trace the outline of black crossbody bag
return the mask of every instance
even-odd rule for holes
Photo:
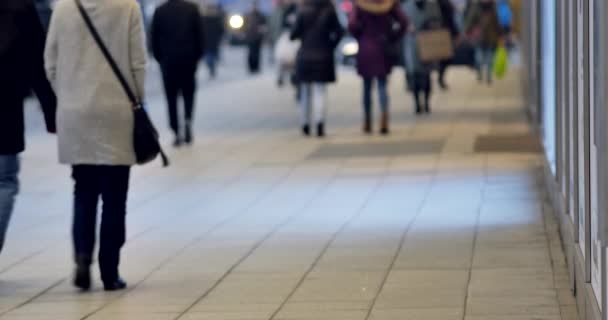
[[[80,0],[75,0],[81,15],[91,34],[124,90],[129,99],[132,104],[132,109],[134,118],[133,145],[137,164],[142,165],[151,162],[160,155],[164,167],[169,166],[169,159],[163,151],[159,141],[159,135],[142,104],[141,100],[137,98],[109,51],[102,40],[90,17],[84,8]]]

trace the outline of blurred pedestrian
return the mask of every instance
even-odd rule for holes
[[[134,120],[133,115],[133,106],[95,38],[85,21],[85,15],[96,30],[119,69],[125,77],[127,84],[140,99],[144,98],[144,85],[147,60],[144,29],[140,8],[136,1],[126,0],[76,0],[57,2],[51,20],[45,52],[46,73],[57,93],[58,105],[57,115],[59,159],[62,164],[71,165],[74,182],[74,203],[73,238],[77,268],[73,284],[84,291],[91,287],[90,265],[93,261],[97,226],[96,219],[99,198],[103,201],[98,262],[105,291],[126,289],[126,284],[119,274],[120,251],[125,241],[125,229],[126,207],[131,166],[136,163],[133,141]]]
[[[2,251],[8,226],[11,218],[15,200],[19,189],[19,154],[25,149],[24,126],[24,100],[30,89],[34,90],[43,110],[47,129],[51,133],[55,133],[55,119],[56,99],[44,71],[43,54],[45,35],[32,0],[3,0],[0,4],[0,16],[3,21],[0,25],[0,78],[0,99],[2,103],[0,110],[0,251]]]
[[[484,67],[486,77],[485,81],[489,84],[492,84],[493,62],[494,54],[501,37],[501,30],[498,19],[496,4],[493,0],[479,0],[479,2],[471,4],[471,8],[465,22],[465,32],[476,45],[477,59],[478,80],[482,83],[484,75]]]
[[[262,47],[267,31],[268,31],[267,20],[263,13],[259,9],[257,0],[253,0],[252,10],[246,15],[245,22],[245,35],[248,48],[248,67],[251,74],[259,73],[261,66],[261,55]]]
[[[205,50],[205,59],[209,72],[211,78],[215,78],[217,73],[217,65],[220,55],[220,46],[221,46],[225,30],[225,15],[221,7],[216,4],[209,4],[204,7],[203,14],[203,22],[204,38],[205,42],[204,46]]]
[[[507,39],[507,43],[510,47],[513,45],[512,42],[511,35],[513,27],[513,14],[512,10],[511,5],[508,0],[498,0],[496,4],[498,19],[502,32],[502,36]]]
[[[437,1],[441,16],[442,22],[442,27],[449,31],[450,34],[455,44],[460,34],[459,28],[456,21],[456,11],[454,6],[451,0],[439,0]],[[451,62],[450,58],[446,60],[440,61],[439,65],[438,74],[438,83],[440,87],[445,90],[449,88],[448,87],[445,81],[445,76],[447,69]]]
[[[296,74],[301,87],[302,131],[305,136],[310,135],[311,127],[311,117],[317,130],[317,135],[321,137],[325,136],[326,96],[326,84],[336,82],[335,59],[334,52],[344,33],[343,29],[338,19],[336,10],[331,0],[304,0],[301,6],[291,35],[291,39],[301,39],[301,47],[297,54],[296,67]]]
[[[273,5],[273,9],[270,16],[269,23],[269,33],[271,45],[274,52],[274,48],[283,32],[283,19],[285,11],[287,7],[287,0],[275,0]],[[273,55],[271,55],[271,61],[275,62],[273,61],[277,58]]]
[[[401,9],[398,1],[390,0],[358,0],[349,20],[349,29],[352,35],[357,39],[359,46],[357,57],[357,69],[359,74],[363,79],[363,102],[364,112],[363,131],[368,134],[372,132],[372,99],[373,83],[377,82],[380,107],[382,112],[380,130],[382,134],[389,134],[389,97],[387,89],[388,78],[394,64],[399,60],[401,39],[408,26],[408,20]]]
[[[200,13],[197,5],[186,0],[170,0],[158,7],[154,14],[150,32],[151,36],[152,52],[161,67],[168,108],[170,126],[175,135],[174,146],[178,147],[185,143],[190,145],[193,141],[192,127],[195,105],[196,81],[196,73],[198,64],[204,53],[204,31],[202,26]],[[185,121],[179,120],[178,101],[179,96],[183,97]]]
[[[294,65],[295,61],[285,61],[285,57],[281,57],[280,53],[286,54],[286,52],[281,52],[281,49],[287,49],[280,46],[287,45],[281,41],[289,41],[291,32],[295,25],[298,13],[298,7],[295,1],[284,0],[283,6],[280,29],[280,35],[275,44],[275,56],[278,51],[279,56],[274,58],[279,59],[278,76],[277,83],[279,87],[283,86],[286,77],[294,76]],[[298,48],[293,41],[289,44],[289,48],[294,48],[296,52]],[[296,85],[295,77],[291,78],[293,84]],[[293,60],[290,56],[289,60]]]
[[[415,114],[430,113],[431,110],[430,101],[432,91],[431,74],[435,63],[422,61],[419,54],[419,50],[417,40],[418,32],[433,29],[441,28],[443,22],[441,13],[438,7],[430,1],[424,0],[414,0],[407,3],[404,8],[407,15],[411,22],[411,32],[406,35],[405,40],[405,61],[407,76],[406,81],[409,81],[411,89],[415,102]]]

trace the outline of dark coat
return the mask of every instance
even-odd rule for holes
[[[408,20],[397,2],[394,7],[388,13],[382,14],[376,14],[365,11],[360,8],[355,9],[349,20],[349,29],[352,35],[358,40],[359,46],[359,50],[357,56],[357,68],[358,72],[361,76],[366,78],[375,77],[385,77],[390,73],[393,65],[393,60],[386,54],[386,48],[401,41],[402,37],[406,30],[408,25]]]
[[[55,132],[56,98],[46,77],[44,68],[43,55],[45,35],[34,5],[31,0],[1,0],[0,5],[0,142],[0,154],[16,154],[25,150],[23,101],[30,89],[33,89],[41,104],[47,127],[50,132]]]
[[[223,12],[220,8],[214,7],[216,8],[210,8],[204,13],[202,18],[203,24],[205,44],[205,48],[207,52],[218,54],[219,50],[224,35],[225,29],[225,16]]]
[[[416,40],[418,32],[440,28],[442,27],[442,16],[440,8],[437,4],[428,2],[423,5],[418,6],[415,2],[411,1],[402,6],[409,20],[410,25],[414,30],[406,35],[404,39],[404,59],[406,72],[411,75],[414,74],[430,74],[433,68],[434,64],[430,63],[425,63],[420,59],[419,54],[418,45]]]
[[[459,29],[456,23],[455,18],[455,12],[454,7],[450,0],[438,0],[438,6],[442,16],[442,23],[444,28],[448,29],[453,38],[456,38],[459,34]]]
[[[344,30],[339,21],[333,4],[328,0],[306,0],[299,13],[294,27],[292,31],[291,39],[301,39],[301,46],[297,56],[296,65],[296,74],[299,80],[303,82],[321,82],[323,83],[336,81],[335,62],[335,49],[344,34]]]
[[[268,30],[265,30],[268,28],[268,24],[266,16],[256,9],[248,13],[245,18],[245,23],[244,27],[245,31],[245,38],[248,44],[252,45],[256,45],[261,43],[264,39]]]
[[[478,45],[484,48],[491,49],[495,49],[498,45],[501,35],[501,28],[498,19],[498,15],[494,2],[488,2],[484,4],[480,3],[474,4],[471,8],[467,17],[466,17],[464,29],[467,34],[475,33],[476,28],[479,33],[479,39],[477,39]]]
[[[195,68],[198,62],[204,54],[204,34],[201,16],[197,5],[184,0],[169,0],[155,10],[150,30],[151,36],[152,52],[155,59],[164,67],[185,66]]]

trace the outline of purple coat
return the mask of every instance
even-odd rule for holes
[[[393,63],[386,53],[385,48],[390,45],[400,41],[408,26],[408,20],[403,12],[397,2],[393,9],[385,14],[376,14],[365,11],[359,8],[355,9],[349,20],[349,29],[352,35],[358,40],[359,46],[359,51],[357,57],[357,69],[359,74],[363,77],[386,77],[391,71]],[[392,27],[395,22],[399,24],[398,28]]]

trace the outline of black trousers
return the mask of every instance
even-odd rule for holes
[[[166,97],[168,106],[169,120],[170,127],[176,136],[179,135],[182,124],[178,116],[178,98],[183,96],[185,123],[191,123],[193,118],[195,100],[196,82],[196,65],[184,67],[166,66],[162,66],[163,79]]]
[[[430,72],[422,71],[424,72],[417,72],[412,75],[412,92],[414,96],[416,107],[417,110],[428,109],[431,107],[429,106],[430,100],[430,96],[432,92],[432,85],[431,81]],[[422,97],[424,100],[420,101]]]
[[[100,197],[103,203],[100,232],[99,263],[102,281],[107,282],[115,281],[118,276],[118,267],[120,260],[120,251],[125,241],[126,228],[125,224],[127,196],[129,186],[130,166],[123,166],[74,165],[72,175],[75,184],[74,196],[73,238],[76,262],[80,264],[91,264],[93,260],[93,254],[96,240],[97,214],[98,204]]]
[[[444,84],[445,82],[445,74],[447,70],[451,63],[451,60],[444,60],[439,62],[438,75],[439,75],[438,80],[440,84]]]
[[[261,60],[261,56],[262,42],[260,41],[254,41],[250,43],[249,42],[248,49],[249,49],[248,56],[248,65],[250,73],[258,73],[260,70]]]

